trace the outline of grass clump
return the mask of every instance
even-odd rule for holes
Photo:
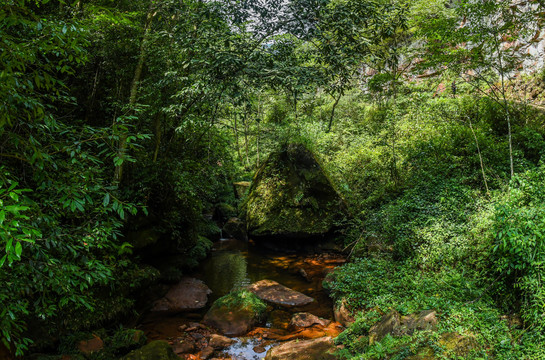
[[[261,318],[265,313],[267,306],[264,302],[253,293],[246,289],[241,289],[232,292],[220,298],[214,302],[213,307],[229,309],[233,309],[246,310],[252,311],[256,316],[256,317]]]

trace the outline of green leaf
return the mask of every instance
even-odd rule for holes
[[[109,193],[106,193],[106,194],[103,200],[103,205],[104,207],[108,206],[108,205],[110,201],[110,197]]]
[[[17,242],[15,246],[15,252],[18,258],[19,257],[20,257],[22,253],[22,246],[20,242]]]

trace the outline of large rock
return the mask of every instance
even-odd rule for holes
[[[301,313],[297,313],[292,316],[290,323],[290,327],[295,328],[307,328],[315,325],[319,325],[325,327],[329,325],[332,322],[309,313],[303,312]]]
[[[268,351],[264,359],[269,360],[336,360],[337,358],[333,353],[335,352],[336,348],[331,337],[324,337],[310,340],[298,340],[290,341],[274,347]]]
[[[244,241],[248,240],[246,229],[246,224],[240,218],[233,217],[228,220],[225,224],[223,228],[223,235],[225,236],[227,235],[233,238]]]
[[[215,349],[223,349],[231,345],[235,342],[235,340],[227,337],[216,334],[214,334],[210,336],[209,345]]]
[[[339,303],[334,305],[334,315],[335,321],[340,323],[344,326],[347,327],[356,321],[350,310],[347,303],[347,300],[343,298]]]
[[[203,320],[204,323],[217,329],[227,336],[237,336],[242,335],[250,331],[253,327],[260,319],[266,309],[266,305],[255,295],[247,291],[239,291],[227,295],[215,301],[211,308],[206,314]]]
[[[102,339],[96,335],[94,334],[93,334],[91,339],[85,340],[80,341],[77,346],[78,350],[84,354],[89,355],[93,353],[101,351],[104,347],[104,343]]]
[[[415,313],[401,318],[401,324],[407,334],[411,335],[414,331],[419,330],[435,330],[437,323],[436,311],[432,310],[426,310],[419,313]]]
[[[381,320],[372,326],[369,331],[369,340],[370,344],[381,341],[387,334],[394,335],[401,335],[401,316],[397,311],[393,310],[391,312],[383,316]]]
[[[346,207],[314,155],[301,144],[291,144],[284,147],[282,151],[272,153],[256,174],[251,185],[246,203],[246,218],[249,233],[257,237],[261,236],[268,237],[277,235],[299,237],[307,237],[328,233],[333,227],[337,219],[341,217]]]
[[[436,311],[432,310],[427,310],[405,316],[402,317],[397,311],[393,310],[382,317],[380,321],[373,325],[369,331],[369,338],[370,344],[380,341],[389,334],[393,336],[412,335],[415,331],[428,330],[435,330],[437,323]]]
[[[184,277],[182,280],[172,287],[163,298],[156,301],[151,311],[164,311],[172,313],[197,310],[205,307],[208,300],[208,295],[212,292],[205,283],[197,279],[189,277]]]
[[[177,341],[173,346],[173,348],[174,352],[178,355],[182,354],[191,353],[195,351],[196,346],[195,341],[191,338],[187,338],[180,341]]]
[[[243,198],[246,194],[251,184],[250,182],[246,181],[241,181],[239,182],[234,182],[233,184],[235,191],[235,195],[237,199]]]
[[[120,360],[179,360],[179,358],[173,351],[170,345],[165,341],[153,341],[141,348],[133,351]]]
[[[288,288],[275,281],[269,280],[261,280],[249,286],[248,290],[257,295],[261,299],[270,303],[286,307],[294,307],[307,305],[314,301],[314,299],[297,291]]]
[[[479,346],[475,338],[471,336],[464,336],[458,333],[452,332],[442,334],[439,340],[439,344],[446,350],[449,355],[453,353],[460,357],[466,358],[469,353],[473,350],[477,350]]]

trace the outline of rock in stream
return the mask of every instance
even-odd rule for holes
[[[249,286],[248,289],[259,297],[260,299],[273,304],[288,307],[294,307],[307,305],[313,302],[314,299],[297,291],[288,288],[275,281],[269,280],[261,280]]]

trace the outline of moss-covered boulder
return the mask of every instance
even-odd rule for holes
[[[248,239],[247,236],[245,222],[238,218],[234,217],[228,220],[225,224],[223,228],[223,237],[228,236],[240,240],[245,241]]]
[[[250,234],[254,236],[263,236],[267,237],[280,235],[298,237],[306,237],[325,234],[332,230],[337,220],[341,218],[346,208],[342,199],[335,189],[314,155],[304,146],[300,144],[291,144],[284,147],[281,151],[272,153],[268,159],[258,171],[253,179],[245,205],[247,225]]]
[[[139,349],[133,351],[129,353],[129,354],[122,358],[122,360],[179,360],[179,358],[173,351],[170,345],[165,341],[153,341]]]
[[[203,322],[208,325],[214,327],[219,330],[225,335],[230,336],[237,336],[242,335],[250,331],[255,324],[262,318],[266,308],[266,304],[255,295],[247,290],[241,290],[230,293],[216,300],[205,316]]]

